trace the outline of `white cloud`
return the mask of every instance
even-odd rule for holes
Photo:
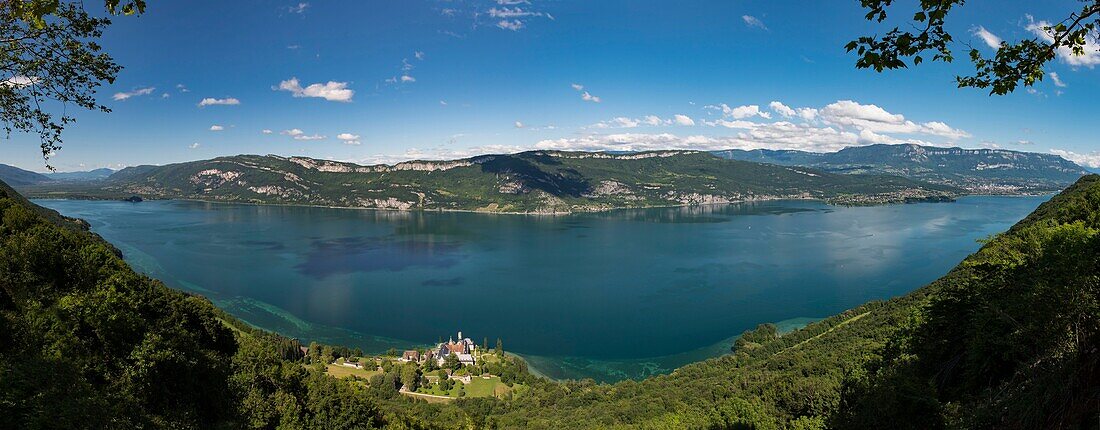
[[[525,127],[525,124],[520,121],[515,121],[514,123],[514,127],[520,129]]]
[[[570,85],[574,90],[579,91],[583,90],[584,88],[584,86],[580,84],[574,83]]]
[[[347,88],[348,82],[342,82],[330,81],[326,83],[316,83],[303,88],[296,77],[292,77],[291,79],[280,82],[277,90],[292,92],[293,97],[309,97],[322,98],[329,101],[346,102],[351,102],[355,91]]]
[[[743,119],[757,116],[766,119],[770,119],[770,113],[764,111],[757,105],[744,105],[735,107],[731,107],[724,103],[717,105],[708,105],[704,107],[705,109],[716,110],[720,111],[724,117],[729,117],[735,119]]]
[[[314,134],[315,135],[307,135],[300,129],[295,128],[281,131],[280,134],[289,136],[296,140],[308,141],[313,140],[321,140],[326,138],[326,136]]]
[[[769,108],[775,112],[787,118],[789,118],[796,115],[797,113],[795,110],[784,104],[780,102],[776,101],[769,102]]]
[[[177,84],[176,86],[177,90],[181,93],[186,93],[191,91],[183,84]]]
[[[359,135],[348,133],[341,133],[336,136],[336,138],[342,141],[348,145],[359,145],[361,144]]]
[[[415,78],[409,75],[405,74],[400,77],[400,81],[403,83],[407,83],[416,82]]]
[[[195,142],[190,145],[189,144],[189,149],[196,149],[202,146],[201,145],[201,144],[197,142]]]
[[[1064,83],[1057,72],[1049,72],[1049,75],[1051,78],[1056,87],[1067,87],[1067,84]]]
[[[414,57],[418,60],[423,60],[425,57],[425,53],[421,51],[415,51],[414,53]]]
[[[582,95],[581,96],[582,100],[596,103],[600,103],[602,101],[600,97],[591,95],[588,91],[583,91]]]
[[[442,106],[446,106],[449,104],[444,100],[439,100],[439,104]]]
[[[517,31],[521,29],[525,26],[523,21],[517,20],[499,20],[496,25],[499,28],[513,31]]]
[[[759,19],[753,16],[749,15],[743,15],[741,18],[748,27],[752,27],[759,28],[764,30],[768,29],[766,25]]]
[[[292,13],[300,14],[305,12],[310,5],[309,3],[303,2],[296,5],[288,7],[288,11]]]
[[[209,130],[212,131],[223,131],[225,128],[223,126],[215,124],[215,125],[210,126]]]
[[[272,134],[273,132],[272,130],[268,129],[264,129],[260,131],[262,132],[260,133],[265,134]]]
[[[664,119],[655,115],[647,115],[641,118],[617,117],[610,120],[598,122],[587,127],[588,128],[602,129],[619,128],[634,128],[642,126],[669,126],[673,125],[690,126],[695,125],[695,120],[685,115],[677,114],[671,119]]]
[[[1077,153],[1070,151],[1058,149],[1050,149],[1050,153],[1054,154],[1080,165],[1092,168],[1100,168],[1100,152],[1096,151],[1084,154]]]
[[[986,29],[982,26],[977,26],[971,29],[971,33],[979,38],[989,47],[995,50],[999,49],[1002,42],[1001,38]]]
[[[30,77],[19,75],[0,81],[0,86],[5,87],[12,87],[19,88],[31,85],[38,82],[40,80],[36,77]]]
[[[1073,52],[1071,48],[1064,46],[1058,47],[1057,52],[1062,61],[1072,66],[1081,66],[1092,68],[1100,64],[1100,42],[1097,37],[1097,33],[1095,31],[1085,36],[1085,44],[1083,48],[1083,52],[1079,55]],[[1055,39],[1052,31],[1047,30],[1053,25],[1045,20],[1035,21],[1031,15],[1027,15],[1028,24],[1026,29],[1048,43],[1053,43]]]
[[[202,99],[198,105],[200,107],[215,105],[239,105],[240,101],[235,98],[230,97],[228,98],[219,99],[215,98],[206,98]]]
[[[490,17],[495,18],[511,19],[514,18],[528,17],[543,16],[543,14],[539,12],[534,12],[529,10],[525,10],[519,7],[510,8],[508,7],[500,7],[502,8],[492,7],[488,12]]]
[[[677,125],[686,126],[695,126],[695,121],[691,118],[685,115],[679,114],[674,114],[674,121]]]
[[[905,119],[904,115],[891,113],[876,105],[871,104],[865,105],[849,100],[841,100],[828,105],[818,112],[822,120],[829,124],[845,127],[850,127],[860,130],[867,130],[876,133],[926,134],[955,139],[971,137],[969,133],[953,128],[942,122],[935,121],[919,124]]]
[[[128,92],[119,92],[114,94],[112,98],[116,101],[123,101],[133,97],[141,96],[151,94],[155,89],[155,87],[148,87],[146,88],[141,88]]]

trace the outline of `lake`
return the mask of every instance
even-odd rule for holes
[[[728,351],[732,336],[766,321],[791,329],[869,301],[901,295],[940,277],[980,245],[975,240],[1003,231],[1049,197],[974,197],[964,197],[955,202],[848,208],[811,201],[775,201],[726,205],[628,210],[564,216],[497,215],[453,212],[406,212],[166,201],[140,202],[40,200],[36,203],[88,221],[94,231],[121,249],[134,268],[164,281],[169,286],[201,294],[246,322],[293,337],[355,347],[374,352],[433,343],[461,331],[479,344],[502,339],[505,350],[524,356],[540,373],[557,378],[592,378],[605,381],[648,376]]]

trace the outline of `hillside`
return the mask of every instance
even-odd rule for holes
[[[907,178],[962,188],[971,193],[997,194],[1041,193],[1062,190],[1089,171],[1056,155],[993,149],[968,149],[935,147],[910,144],[894,145],[878,144],[867,146],[849,147],[833,153],[818,153],[790,150],[729,150],[713,152],[723,158],[791,166],[810,167],[835,173],[881,174],[902,176]]]
[[[52,427],[110,428],[139,427],[372,428],[713,428],[1086,428],[1100,418],[1100,307],[1100,175],[1085,177],[1004,233],[994,237],[944,277],[903,297],[864,305],[779,337],[766,326],[742,336],[733,354],[685,366],[666,376],[614,383],[532,381],[528,392],[511,400],[472,397],[449,404],[424,404],[381,390],[331,378],[300,364],[296,342],[250,328],[220,311],[204,299],[168,289],[159,282],[134,273],[101,240],[87,233],[59,228],[40,216],[28,202],[0,189],[0,413],[27,428]]]
[[[20,186],[37,184],[51,181],[51,179],[45,175],[29,171],[5,164],[0,164],[0,181],[13,186]]]
[[[533,213],[561,213],[615,208],[681,205],[784,198],[814,198],[844,204],[866,204],[949,199],[958,189],[889,176],[831,174],[815,170],[722,159],[704,152],[674,151],[622,154],[535,151],[509,155],[488,155],[452,161],[415,161],[396,164],[368,166],[298,157],[244,155],[160,166],[140,166],[121,170],[99,184],[45,184],[20,190],[34,197],[120,198],[135,194],[144,198],[178,198],[257,203],[275,203],[389,209],[433,209]]]

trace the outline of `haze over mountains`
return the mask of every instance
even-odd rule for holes
[[[115,173],[115,169],[101,168],[88,171],[66,172],[38,173],[18,168],[10,165],[0,164],[0,180],[12,186],[21,186],[45,183],[56,181],[83,181],[105,179]]]

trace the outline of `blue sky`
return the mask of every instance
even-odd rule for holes
[[[821,151],[880,142],[907,142],[1059,153],[1080,163],[1100,166],[1095,107],[1100,99],[1100,51],[1074,58],[1063,56],[1049,66],[1060,85],[1050,76],[1032,90],[995,98],[979,90],[955,89],[953,76],[973,70],[965,55],[969,44],[991,54],[987,39],[1032,37],[1035,23],[1059,20],[1080,6],[1077,1],[970,1],[948,20],[957,42],[955,64],[928,63],[914,69],[880,74],[852,67],[855,59],[842,48],[852,38],[883,29],[865,21],[857,1],[573,1],[451,0],[278,2],[245,0],[233,1],[151,2],[145,16],[116,18],[103,43],[124,68],[116,83],[98,93],[114,113],[78,112],[53,163],[60,171],[176,162],[243,153],[298,155],[369,163],[459,157],[483,153],[536,149],[789,148]],[[37,171],[45,170],[34,136],[15,135],[0,144],[1,162]],[[912,2],[902,1],[893,9],[898,17],[912,15]]]

